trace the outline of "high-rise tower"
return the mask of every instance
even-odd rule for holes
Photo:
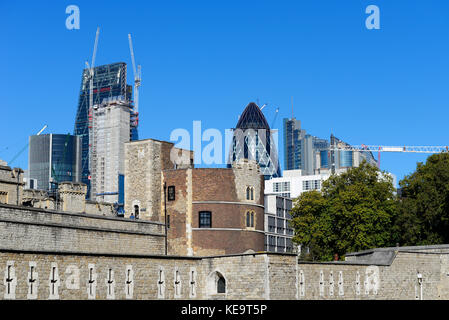
[[[37,183],[33,188],[44,190],[50,190],[56,188],[58,183],[70,181],[76,182],[80,182],[81,154],[81,146],[80,137],[67,134],[45,134],[41,135],[34,135],[29,137],[28,178],[36,181]]]
[[[228,167],[231,167],[232,163],[244,159],[254,160],[259,164],[261,173],[263,174],[265,179],[269,179],[280,176],[280,169],[276,144],[277,142],[275,132],[271,130],[259,106],[255,102],[250,102],[241,115],[235,129],[234,128],[232,144],[228,161]]]
[[[99,66],[93,69],[93,83],[92,88],[93,100],[92,105],[100,105],[106,99],[117,99],[127,101],[132,101],[132,86],[127,85],[127,80],[126,74],[127,72],[126,63],[121,62]],[[90,195],[90,184],[91,174],[89,168],[89,156],[91,145],[89,138],[89,121],[92,116],[89,112],[90,84],[90,69],[83,69],[82,78],[74,129],[74,134],[81,136],[82,140],[81,157],[81,181],[87,185],[88,189],[87,195]],[[138,140],[138,135],[137,128],[135,119],[131,116],[130,123],[130,140]]]

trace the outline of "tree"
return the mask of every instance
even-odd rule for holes
[[[359,167],[349,169],[347,172],[337,175],[333,175],[327,180],[323,182],[321,193],[316,191],[302,193],[296,200],[292,212],[292,226],[295,230],[293,241],[310,249],[310,258],[314,260],[332,260],[335,253],[341,256],[348,252],[358,251],[376,247],[382,247],[392,245],[396,239],[393,229],[393,224],[397,211],[397,204],[391,177],[385,172],[381,172],[378,168],[363,161]]]
[[[428,157],[425,164],[419,162],[415,172],[405,177],[399,184],[401,188],[401,195],[399,199],[399,213],[396,222],[396,231],[399,236],[399,241],[401,245],[425,245],[449,243],[449,153],[441,153],[432,155]]]

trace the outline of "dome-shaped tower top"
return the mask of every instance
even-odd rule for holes
[[[250,102],[245,109],[241,115],[237,124],[236,129],[264,129],[268,130],[270,129],[265,117],[257,104],[253,102]]]

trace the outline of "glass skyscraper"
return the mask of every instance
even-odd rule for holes
[[[132,100],[132,86],[126,83],[127,78],[126,75],[127,72],[126,63],[120,62],[111,64],[99,66],[94,68],[93,85],[92,91],[93,95],[93,101],[92,105],[98,105],[106,99],[118,99],[128,101]],[[91,175],[89,169],[89,150],[90,146],[89,135],[89,115],[90,81],[90,69],[83,69],[82,78],[74,129],[74,134],[82,137],[81,159],[81,181],[87,185],[88,190],[87,194],[90,195],[90,181]],[[138,140],[138,135],[136,122],[133,116],[131,119],[132,123],[130,131],[130,140]]]
[[[311,175],[328,170],[334,172],[339,170],[358,166],[361,161],[365,160],[372,165],[378,165],[371,152],[365,152],[346,150],[334,150],[333,147],[340,146],[351,146],[331,134],[330,140],[323,139],[307,134],[305,130],[301,129],[300,121],[294,118],[284,118],[283,122],[284,138],[284,165],[285,170],[294,170],[301,169],[303,175]]]
[[[301,129],[301,123],[293,117],[292,119],[284,118],[283,122],[284,138],[284,170],[294,170],[301,169],[306,174],[313,174],[315,169],[320,167],[321,163],[317,162],[317,158],[316,154],[328,149],[329,147],[329,141],[307,134],[305,130]]]
[[[270,129],[265,117],[258,105],[251,101],[247,106],[241,115],[233,133],[233,138],[228,163],[228,167],[232,166],[232,163],[244,159],[254,160],[259,164],[261,172],[265,179],[269,179],[280,176],[280,168],[278,159],[278,155],[276,147],[276,137]]]
[[[41,135],[34,135],[29,137],[29,148],[28,179],[37,179],[37,184],[36,189],[46,190],[50,190],[57,185],[51,182],[57,183],[69,181],[76,182],[80,182],[81,172],[81,140],[79,136],[75,136],[68,134],[45,134]]]

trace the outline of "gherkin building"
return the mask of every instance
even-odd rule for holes
[[[241,159],[255,160],[259,164],[261,173],[266,180],[272,178],[281,176],[278,155],[276,147],[277,137],[270,128],[259,106],[255,103],[251,102],[246,107],[240,117],[236,126],[233,130],[233,134],[232,143],[228,160],[228,167],[231,167],[233,162],[237,162]]]

